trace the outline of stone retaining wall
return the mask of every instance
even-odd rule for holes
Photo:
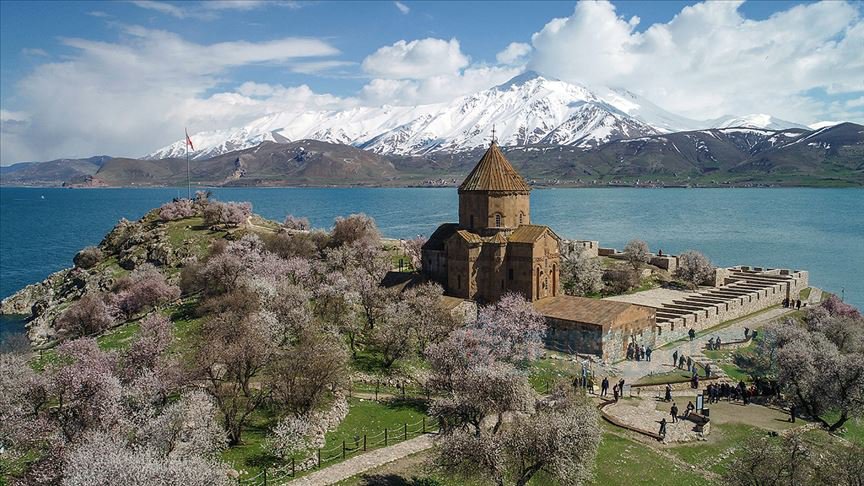
[[[809,286],[809,274],[805,271],[784,270],[778,269],[769,270],[746,267],[733,267],[717,273],[723,275],[723,284],[719,287],[702,290],[696,295],[663,304],[657,310],[657,345],[685,337],[691,328],[698,331],[715,326],[727,321],[743,317],[782,303],[785,298],[797,299],[801,291]]]

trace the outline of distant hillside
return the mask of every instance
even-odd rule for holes
[[[605,183],[616,180],[628,183],[655,181],[666,184],[698,184],[718,185],[726,183],[746,184],[817,185],[864,185],[864,127],[850,122],[818,130],[788,129],[779,131],[747,128],[729,128],[682,132],[612,141],[593,149],[584,150],[577,147],[540,145],[504,148],[507,157],[523,175],[540,183],[550,184],[589,185],[595,181]],[[483,152],[479,149],[455,154],[437,153],[428,155],[440,171],[464,176]]]
[[[0,184],[7,185],[32,185],[47,186],[60,185],[68,181],[78,178],[83,178],[95,174],[110,157],[102,155],[83,159],[61,159],[44,162],[27,162],[19,163],[8,166],[0,166]]]
[[[201,161],[191,161],[191,179],[200,184],[227,186],[327,185],[351,185],[378,184],[399,175],[391,162],[385,157],[350,146],[309,140],[287,143],[265,142],[256,147],[229,153]],[[92,184],[113,186],[124,185],[183,185],[186,181],[186,159],[173,158],[157,160],[111,159],[93,177]]]
[[[814,130],[794,128],[777,130],[737,127],[688,131],[616,140],[588,148],[571,145],[538,144],[502,147],[508,158],[523,175],[538,185],[677,185],[740,186],[763,185],[812,186],[864,186],[864,127],[850,122]],[[424,185],[454,185],[464,178],[486,148],[452,152],[438,151],[419,156],[379,154],[347,145],[309,140],[288,143],[264,142],[258,146],[192,162],[191,173],[194,184],[217,186],[330,186],[372,185],[395,186]],[[73,186],[150,186],[183,185],[186,180],[186,160],[181,158],[150,160],[116,158],[103,161],[93,159],[56,161],[37,164],[17,164],[3,169],[3,185],[56,185],[64,182]]]

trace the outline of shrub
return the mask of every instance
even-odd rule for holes
[[[78,252],[73,259],[73,262],[76,267],[86,270],[92,268],[102,261],[104,257],[102,252],[98,247],[90,246]]]
[[[629,268],[607,270],[603,276],[603,280],[606,284],[608,292],[612,294],[619,294],[624,293],[638,286],[640,282],[639,273]]]

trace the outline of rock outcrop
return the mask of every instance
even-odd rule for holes
[[[185,240],[173,245],[168,235],[167,225],[159,221],[158,210],[154,210],[138,221],[133,222],[123,219],[107,234],[98,247],[103,255],[102,261],[87,270],[75,267],[56,272],[41,282],[29,285],[0,302],[0,314],[22,315],[27,317],[27,336],[35,346],[43,346],[56,339],[57,335],[54,325],[55,319],[71,304],[87,293],[110,291],[117,279],[145,264],[150,264],[160,269],[178,268],[183,266],[184,260],[195,255],[193,241]],[[177,272],[169,272],[169,281],[178,279]]]

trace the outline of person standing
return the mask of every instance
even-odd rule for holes
[[[673,366],[677,366],[678,364],[678,352],[676,349],[673,354]]]
[[[614,401],[617,402],[619,398],[619,389],[617,383],[614,387],[613,385],[613,391]]]
[[[692,370],[693,364],[692,358],[688,356],[687,359],[687,370],[690,371]]]
[[[625,380],[622,378],[621,378],[618,383],[619,388],[619,392],[623,398]]]
[[[705,378],[709,378],[710,377],[711,367],[710,363],[706,363],[704,368],[705,370]]]
[[[604,378],[601,384],[601,397],[605,397],[608,393],[609,383],[608,377],[604,377]]]
[[[796,422],[797,412],[796,404],[792,403],[790,407],[790,420],[791,424]]]
[[[682,354],[679,359],[679,368],[682,369],[684,368],[686,361],[684,356]]]
[[[796,302],[796,310],[800,310],[802,304],[800,299],[797,299]]]
[[[666,384],[665,391],[665,401],[667,402],[671,401],[672,397],[672,388],[670,384]]]
[[[672,422],[677,424],[678,420],[678,408],[674,401],[670,410],[670,414],[672,417]]]
[[[658,435],[660,436],[661,440],[666,438],[666,436],[667,422],[665,418],[666,417],[662,418],[660,422],[660,426]]]
[[[749,337],[749,335],[750,331],[748,327],[745,327],[744,330],[744,335],[746,341]]]
[[[646,360],[650,362],[651,360],[652,349],[649,345],[645,350]]]
[[[693,341],[695,339],[696,333],[694,329],[692,328],[689,329],[688,333],[690,340],[691,341]]]

